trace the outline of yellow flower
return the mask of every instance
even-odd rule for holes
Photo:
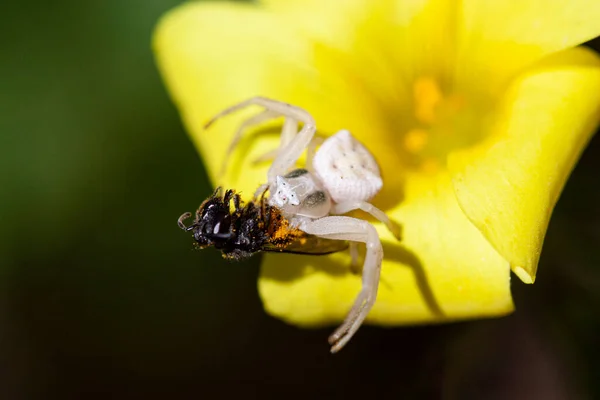
[[[215,184],[236,188],[249,195],[266,179],[267,164],[251,165],[253,158],[277,146],[277,135],[258,132],[237,151],[225,179],[217,180],[217,173],[239,120],[231,116],[206,132],[201,126],[221,109],[252,96],[261,95],[299,105],[313,114],[323,135],[347,128],[375,154],[383,172],[384,188],[373,202],[403,226],[403,241],[399,243],[379,224],[385,255],[378,299],[367,322],[392,325],[503,315],[514,310],[510,290],[510,269],[525,282],[532,284],[550,215],[566,180],[597,123],[600,109],[600,60],[593,52],[577,45],[600,34],[600,2],[588,0],[534,0],[506,1],[484,0],[329,0],[268,0],[260,4],[188,2],[164,16],[153,39],[158,64],[170,92]],[[266,254],[258,286],[266,311],[295,325],[312,326],[338,322],[344,317],[361,285],[360,276],[350,272],[347,254],[318,257]]]

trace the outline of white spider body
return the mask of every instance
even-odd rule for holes
[[[331,200],[329,195],[326,190],[318,179],[306,169],[297,169],[292,171],[284,176],[278,176],[276,182],[276,188],[269,198],[270,205],[275,205],[280,208],[287,217],[292,219],[296,216],[308,217],[314,219],[323,217],[329,214],[331,209]]]
[[[312,161],[313,169],[327,189],[332,199],[337,203],[348,201],[368,201],[381,189],[383,185],[378,165],[371,153],[346,130],[342,130],[326,139],[315,155]]]
[[[252,104],[264,107],[265,111],[245,121],[235,134],[227,156],[232,151],[246,127],[281,116],[285,117],[279,149],[268,154],[275,157],[267,174],[267,182],[258,189],[257,194],[268,188],[270,205],[277,206],[292,225],[309,234],[329,239],[350,241],[353,263],[356,259],[356,243],[366,243],[366,254],[362,272],[362,288],[343,323],[329,338],[332,352],[337,352],[346,344],[362,324],[376,300],[383,252],[378,233],[372,224],[365,220],[340,215],[359,209],[370,214],[385,225],[399,239],[399,231],[385,213],[367,202],[382,188],[382,181],[376,161],[366,148],[347,131],[343,130],[325,140],[316,153],[315,122],[311,115],[301,108],[262,97],[255,97],[224,110],[208,123],[207,127],[218,118]],[[296,163],[306,149],[307,154],[306,169],[296,167]],[[302,129],[298,131],[298,122],[304,123]]]

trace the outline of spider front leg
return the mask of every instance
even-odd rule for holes
[[[268,181],[270,185],[275,185],[277,175],[283,175],[288,169],[294,165],[302,153],[309,145],[313,137],[316,130],[316,125],[312,116],[302,108],[278,101],[258,96],[239,103],[224,110],[211,119],[205,126],[205,129],[209,127],[218,119],[239,110],[252,105],[262,106],[266,111],[251,118],[242,125],[242,130],[251,124],[259,122],[279,116],[283,116],[287,119],[284,123],[284,135],[287,143],[281,143],[276,157],[268,172]],[[294,131],[297,129],[297,122],[303,122],[303,127],[296,135]],[[287,137],[292,137],[288,142]]]
[[[306,150],[306,157],[305,168],[310,172],[314,172],[312,161],[315,155],[318,146],[324,142],[325,138],[320,136],[315,135]],[[279,149],[287,143],[284,139],[285,135],[282,130],[282,136],[281,140],[280,147],[269,151],[265,153],[253,160],[254,165],[274,159],[278,155]]]
[[[219,176],[223,176],[225,174],[228,163],[229,165],[229,160],[233,152],[237,146],[246,129],[259,124],[268,120],[276,118],[280,116],[279,114],[270,110],[266,110],[254,116],[249,118],[241,123],[236,132],[227,150],[219,172]]]
[[[347,240],[357,242],[362,242],[366,244],[366,255],[363,267],[362,282],[362,288],[349,312],[341,326],[329,337],[329,342],[332,346],[331,353],[337,352],[344,347],[360,327],[373,306],[377,296],[383,252],[378,234],[372,224],[360,219],[343,216],[328,216],[302,224],[300,229],[310,234],[330,239]]]
[[[265,161],[272,160],[276,157],[279,152],[281,148],[285,147],[294,137],[297,133],[298,127],[298,122],[290,117],[284,119],[280,140],[279,147],[271,150],[261,155],[252,161],[253,164],[257,164]]]

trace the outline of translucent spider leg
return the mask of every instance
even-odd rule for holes
[[[373,205],[371,203],[358,201],[347,201],[349,202],[338,203],[332,206],[331,214],[345,214],[353,210],[359,209],[370,214],[375,218],[384,224],[397,240],[401,240],[401,228],[391,220],[384,212]]]
[[[306,159],[306,168],[310,173],[314,172],[314,169],[312,163],[313,163],[313,159],[316,153],[317,147],[322,144],[325,140],[325,138],[318,136],[315,135],[307,148]]]
[[[221,177],[225,174],[228,163],[231,156],[246,129],[252,126],[259,124],[268,120],[276,118],[280,116],[279,114],[270,110],[266,110],[254,116],[249,118],[243,122],[241,124],[237,130],[227,150],[223,161],[221,167],[219,174]]]
[[[279,147],[269,151],[265,153],[253,160],[253,164],[257,164],[265,161],[274,159],[279,153],[281,148],[285,147],[294,137],[296,135],[298,128],[298,122],[292,118],[289,117],[284,119],[283,127],[282,128]],[[264,112],[272,112],[268,110]],[[278,117],[282,115],[277,114]]]
[[[328,216],[309,222],[303,223],[300,228],[307,233],[330,239],[346,240],[366,243],[366,255],[363,267],[362,282],[362,288],[343,323],[329,338],[332,353],[337,352],[344,347],[360,327],[374,304],[377,296],[383,251],[377,232],[371,224],[363,220],[344,216]]]
[[[218,119],[224,116],[251,105],[258,105],[263,107],[267,110],[295,120],[304,123],[302,128],[286,146],[281,147],[275,159],[268,172],[268,181],[271,185],[275,184],[277,175],[284,175],[289,168],[294,165],[302,153],[308,146],[314,136],[316,129],[316,124],[312,116],[306,111],[301,108],[285,103],[262,97],[254,97],[228,108],[218,114],[209,121],[204,127],[207,128]]]
[[[324,142],[325,138],[315,135],[306,150],[306,159],[305,168],[310,172],[314,172],[312,161],[316,152],[318,146]],[[265,153],[253,160],[253,164],[256,164],[272,160],[276,157],[279,152],[280,148],[277,148]],[[282,132],[281,146],[283,146],[289,142],[283,140],[284,136]]]
[[[358,243],[356,242],[350,242],[349,245],[349,251],[351,259],[350,265],[350,269],[353,273],[357,274],[360,272],[359,267],[360,267],[359,262],[359,254]]]

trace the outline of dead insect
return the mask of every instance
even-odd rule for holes
[[[260,251],[323,255],[348,249],[348,243],[343,241],[327,239],[305,233],[299,229],[291,226],[289,220],[284,217],[279,209],[268,204],[265,197],[261,196],[260,200],[250,202],[244,205],[239,196],[232,190],[228,190],[223,194],[222,188],[218,187],[211,196],[202,203],[197,211],[194,222],[188,226],[184,225],[185,220],[191,217],[191,212],[184,213],[178,220],[179,227],[186,231],[191,231],[198,247],[203,248],[212,246],[221,251],[225,258],[236,260],[247,258]]]
[[[383,186],[378,166],[372,154],[345,129],[321,142],[315,137],[316,126],[314,120],[308,112],[296,106],[262,97],[255,97],[224,110],[210,121],[206,128],[219,118],[250,105],[262,106],[265,110],[245,121],[235,135],[224,162],[234,149],[246,127],[283,116],[284,120],[279,148],[260,159],[275,157],[267,173],[267,183],[259,187],[252,201],[244,205],[236,193],[228,189],[223,195],[220,188],[201,204],[192,225],[184,226],[184,220],[192,216],[188,213],[183,214],[178,221],[179,227],[192,233],[199,247],[215,246],[226,258],[241,259],[260,251],[273,251],[309,254],[326,254],[347,249],[349,241],[353,262],[356,263],[356,243],[366,243],[366,255],[362,271],[362,288],[343,323],[329,338],[332,353],[339,351],[357,331],[373,306],[377,296],[383,251],[377,230],[367,220],[340,215],[359,209],[368,213],[386,225],[399,240],[399,231],[385,213],[368,202]],[[296,168],[296,163],[306,149],[306,168]],[[298,123],[304,124],[298,132]]]

